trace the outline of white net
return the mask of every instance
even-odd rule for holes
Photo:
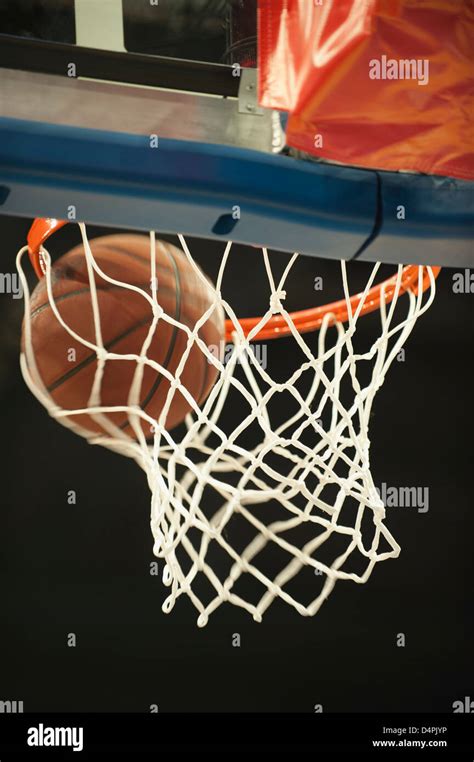
[[[357,330],[370,289],[374,284],[380,266],[375,264],[355,310],[351,306],[346,264],[341,262],[342,288],[348,311],[347,323],[336,322],[330,312],[324,317],[319,331],[301,335],[285,305],[285,284],[298,254],[291,258],[278,284],[274,281],[269,253],[261,249],[268,280],[269,308],[246,336],[232,306],[221,294],[223,276],[231,251],[231,242],[226,246],[216,282],[214,302],[192,329],[162,311],[159,288],[151,293],[111,278],[101,271],[91,251],[85,226],[81,225],[95,325],[96,343],[86,341],[64,322],[53,295],[51,259],[46,250],[42,251],[49,301],[55,316],[72,338],[95,351],[98,360],[87,409],[65,410],[56,405],[39,374],[31,339],[30,294],[22,263],[26,248],[19,252],[17,263],[25,294],[24,350],[21,356],[21,368],[28,387],[55,419],[95,444],[99,444],[135,460],[145,472],[151,492],[151,522],[155,555],[163,561],[163,581],[170,589],[162,610],[169,613],[180,596],[187,595],[198,612],[198,626],[206,625],[209,615],[225,602],[244,608],[257,622],[275,599],[281,599],[305,616],[314,616],[339,579],[365,583],[377,562],[398,556],[400,548],[385,525],[385,509],[374,483],[370,465],[369,421],[375,395],[385,380],[387,370],[404,345],[418,318],[428,309],[435,295],[435,276],[430,268],[419,268],[417,287],[401,295],[403,267],[398,268],[392,301],[388,304],[381,286],[377,337],[364,349],[356,347]],[[95,280],[97,274],[119,288],[140,291],[150,306],[150,328],[139,354],[125,356],[137,363],[128,397],[121,406],[101,406],[101,386],[105,365],[125,358],[106,349],[101,336],[101,318]],[[296,365],[283,380],[276,380],[256,355],[254,340],[277,313],[283,317],[295,349]],[[146,356],[158,321],[168,321],[187,333],[187,346],[174,374]],[[208,398],[199,406],[179,378],[195,343],[219,373]],[[139,406],[145,364],[170,380],[169,394],[157,420]],[[230,345],[224,356],[199,338],[199,328],[220,308],[232,325]],[[165,422],[174,396],[178,391],[188,400],[191,411],[182,427],[168,431]],[[77,425],[74,418],[86,412],[101,424],[104,434],[94,434]],[[124,412],[135,435],[130,436],[112,422],[108,413]],[[150,282],[155,278],[155,235],[150,233]],[[195,263],[184,238],[179,236],[182,251],[201,277],[205,277]],[[151,441],[144,436],[143,420],[152,433]],[[429,287],[424,291],[422,278],[429,276]]]

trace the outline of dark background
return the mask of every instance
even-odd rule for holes
[[[450,712],[454,701],[474,696],[472,662],[473,616],[472,397],[473,294],[453,294],[452,271],[443,270],[438,280],[438,296],[430,311],[421,318],[407,344],[405,362],[394,363],[376,399],[371,431],[373,472],[376,484],[430,487],[430,509],[424,515],[411,508],[387,508],[387,525],[403,549],[399,558],[377,564],[366,586],[340,581],[315,618],[303,618],[280,601],[275,602],[258,625],[243,610],[224,605],[212,615],[205,630],[196,627],[197,612],[183,595],[168,617],[160,611],[167,592],[159,578],[149,574],[153,543],[149,525],[149,495],[144,476],[134,463],[98,447],[90,446],[52,420],[25,387],[18,365],[22,302],[0,294],[1,519],[0,594],[3,621],[0,633],[0,700],[23,700],[25,711],[148,711],[151,703],[163,711],[313,711],[315,704],[322,704],[325,712]],[[256,250],[237,247],[227,286],[243,315],[262,307],[261,266]],[[288,297],[291,308],[308,306],[315,275],[325,276],[324,302],[340,292],[338,265],[307,258],[299,262]],[[3,272],[14,272],[16,251],[23,245],[31,221],[0,217]],[[196,242],[191,251],[212,277],[223,244]],[[79,241],[78,229],[70,225],[54,237],[49,248],[53,258]],[[291,340],[271,343],[267,349],[274,368],[285,368],[291,359]],[[356,283],[367,275],[367,266],[360,263],[351,267]],[[274,253],[271,259],[280,270],[287,256]],[[77,505],[67,505],[67,491],[77,490]],[[77,648],[67,648],[67,633],[77,635]],[[241,633],[241,648],[232,647],[232,633]],[[395,646],[398,632],[406,635],[405,648]],[[89,228],[90,237],[105,231]]]

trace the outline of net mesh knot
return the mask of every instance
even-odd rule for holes
[[[270,310],[272,314],[281,313],[283,310],[282,303],[286,298],[286,290],[279,290],[273,292],[270,297]]]

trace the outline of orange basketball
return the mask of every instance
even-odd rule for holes
[[[52,399],[63,409],[81,409],[87,407],[97,367],[96,353],[73,338],[58,321],[49,303],[45,277],[34,290],[31,300],[31,332],[33,348],[39,373]],[[212,283],[201,278],[181,250],[166,242],[156,241],[157,300],[165,313],[192,330],[198,320],[215,301]],[[103,344],[108,351],[122,355],[131,353],[140,354],[153,319],[151,304],[143,295],[110,283],[95,273]],[[59,259],[52,267],[52,289],[57,308],[64,322],[81,337],[96,344],[91,295],[84,248],[79,245]],[[90,243],[95,260],[104,274],[116,280],[135,285],[152,296],[150,237],[128,234],[107,236],[94,239]],[[174,374],[187,345],[188,337],[185,331],[160,317],[146,355]],[[105,406],[126,405],[136,367],[136,361],[109,359],[106,363],[101,386],[101,404]],[[194,342],[179,380],[199,405],[205,401],[216,379],[217,371]],[[171,386],[164,374],[145,365],[139,406],[154,419],[158,419]],[[199,331],[200,338],[210,347],[220,346],[225,337],[225,323],[222,309],[218,306]],[[181,423],[190,410],[190,405],[178,388],[175,392],[165,423],[168,430]],[[107,417],[131,437],[135,435],[125,412],[107,413]],[[86,414],[69,419],[91,432],[104,433],[103,427]],[[146,438],[150,436],[150,423],[143,421],[142,425]]]

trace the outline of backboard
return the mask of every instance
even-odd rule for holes
[[[257,77],[258,49],[257,0],[53,0],[4,0],[0,14],[0,213],[25,216],[66,218],[68,204],[76,205],[79,217],[93,224],[175,232],[207,238],[217,237],[325,258],[462,266],[470,262],[471,186],[446,179],[374,171],[319,162],[288,155],[280,112],[259,106]],[[401,226],[393,211],[400,204],[410,209],[410,218]]]
[[[12,91],[2,91],[7,107],[16,89],[21,88],[15,103],[10,105],[11,115],[29,119],[43,118],[43,114],[28,95],[35,87],[48,89],[48,107],[54,111],[49,121],[62,122],[65,114],[54,114],[55,99],[63,97],[52,80],[40,75],[53,75],[81,81],[92,80],[138,87],[153,87],[182,93],[167,98],[172,114],[160,108],[163,118],[156,124],[156,111],[152,117],[162,137],[200,139],[202,130],[215,129],[212,137],[217,138],[220,127],[222,142],[264,148],[273,135],[265,130],[264,119],[258,120],[258,129],[249,134],[250,120],[233,120],[240,124],[228,123],[231,109],[223,101],[228,98],[237,98],[244,77],[245,102],[241,105],[246,114],[264,114],[256,105],[255,70],[256,64],[256,0],[178,0],[174,3],[125,0],[21,0],[17,2],[6,1],[0,14],[0,67],[29,73],[22,76],[8,74]],[[144,103],[135,96],[133,108],[125,92],[112,87],[99,90],[83,84],[75,100],[85,99],[85,103],[67,104],[71,122],[86,127],[97,127],[101,120],[97,115],[87,114],[90,102],[99,96],[103,115],[121,123],[128,111],[139,133],[143,126],[141,108],[150,108],[150,100],[143,95]],[[106,97],[111,96],[126,103],[122,113],[117,113]],[[24,104],[23,110],[17,104],[21,98]],[[205,100],[197,95],[215,96]],[[1,116],[9,115],[4,107]],[[160,101],[167,100],[162,92]]]
[[[256,66],[257,0],[152,0],[3,0],[0,21],[0,33],[27,39],[76,45],[82,47],[141,54],[219,64],[230,64],[238,62],[246,66]]]

